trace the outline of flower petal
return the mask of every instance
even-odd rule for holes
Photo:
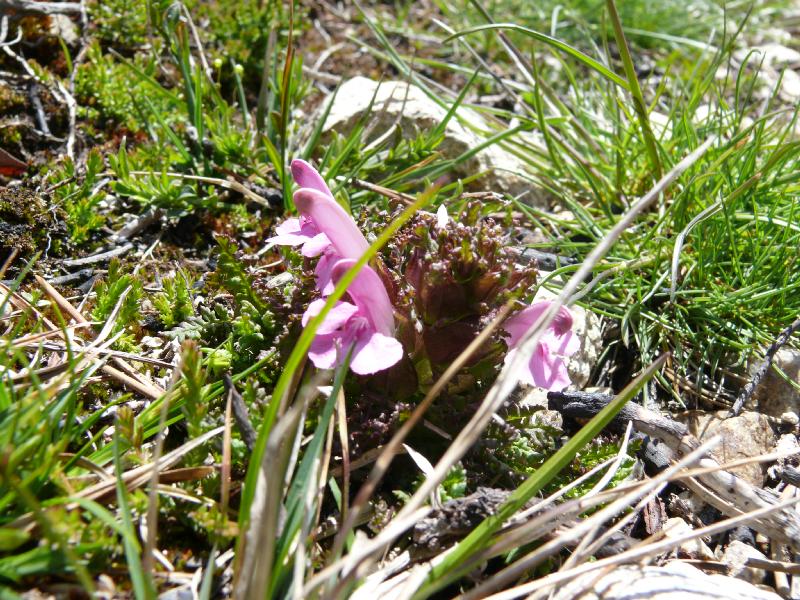
[[[357,259],[366,251],[369,245],[366,239],[360,231],[351,216],[331,197],[320,191],[310,188],[303,188],[295,192],[293,199],[298,210],[304,215],[311,218],[320,231],[326,234],[334,248],[342,257]]]
[[[324,252],[327,248],[331,246],[331,242],[330,241],[325,233],[320,233],[306,240],[301,251],[301,254],[306,257],[313,257],[318,256]]]
[[[342,258],[331,248],[322,255],[317,263],[315,270],[315,281],[317,289],[320,291],[323,297],[329,296],[333,291],[335,286],[331,278],[331,272],[336,263]]]
[[[358,312],[358,308],[353,304],[346,302],[338,302],[333,306],[317,329],[317,336],[328,334],[338,330],[344,326],[350,318]],[[326,302],[323,298],[314,301],[309,305],[302,318],[302,325],[305,327],[311,319],[320,313]]]
[[[566,388],[570,383],[568,372],[564,362],[554,354],[550,350],[545,344],[539,344],[533,354],[529,362],[529,368],[534,384],[550,391],[560,391]]]
[[[308,352],[308,357],[317,368],[324,369],[331,369],[341,362],[340,360],[337,341],[338,337],[334,334],[328,335],[317,335],[312,342]]]
[[[286,220],[275,228],[276,235],[271,237],[266,240],[267,244],[272,245],[283,245],[294,246],[308,242],[308,237],[302,234],[300,220],[296,218],[292,218]]]
[[[534,326],[544,313],[548,310],[552,303],[549,301],[538,301],[509,317],[503,324],[503,329],[510,334],[506,344],[511,348],[515,347],[530,329]]]
[[[394,318],[392,304],[384,285],[377,273],[369,267],[365,265],[348,288],[348,293],[361,312],[369,321],[374,330],[386,336],[391,336],[394,331]],[[332,270],[332,280],[336,283],[357,261],[350,259],[342,259],[336,263]]]
[[[366,375],[387,369],[400,361],[403,356],[403,346],[397,339],[375,332],[363,334],[357,338],[353,351],[350,366],[352,371],[361,375]]]
[[[570,310],[564,306],[560,306],[553,321],[550,326],[560,337],[571,331],[573,326],[573,316]]]
[[[531,371],[527,362],[521,362],[519,366],[518,366],[509,373],[509,377],[527,385],[536,386]],[[505,358],[505,363],[512,363],[518,351],[517,349],[510,349]]]
[[[333,199],[333,195],[324,180],[316,169],[302,159],[294,159],[290,166],[294,180],[300,188],[310,188],[321,192]]]
[[[275,232],[279,235],[297,234],[301,232],[302,226],[299,218],[290,218],[285,220],[279,225],[275,227]]]

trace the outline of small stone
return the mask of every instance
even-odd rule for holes
[[[729,418],[726,411],[711,413],[703,411],[689,411],[676,416],[677,420],[687,425],[691,433],[701,441],[717,435],[722,438],[722,442],[710,452],[720,464],[760,456],[772,452],[776,439],[769,420],[765,415],[754,412],[745,412],[738,416]],[[730,472],[744,479],[756,487],[763,487],[767,464],[752,463],[731,469]]]
[[[775,452],[780,453],[793,453],[796,455],[800,455],[800,442],[798,442],[797,435],[791,434],[784,434],[779,437],[775,447]],[[788,456],[777,460],[778,464],[783,465],[793,457]]]
[[[794,102],[800,100],[800,76],[797,72],[787,69],[782,72],[782,76],[780,79],[780,85],[779,94],[782,99],[789,102]]]
[[[162,347],[164,343],[162,339],[157,337],[151,336],[143,336],[141,340],[141,344],[145,347],[153,349],[157,349]]]
[[[792,427],[796,427],[800,422],[800,417],[796,412],[790,411],[786,411],[781,416],[781,423],[788,426]]]
[[[753,546],[755,545],[755,533],[752,529],[745,525],[742,525],[730,531],[729,538],[730,544],[735,541]]]
[[[684,542],[678,547],[679,557],[687,557],[693,559],[710,560],[714,560],[715,556],[709,547],[700,538],[696,538],[691,540]],[[666,538],[673,539],[685,535],[693,530],[682,518],[674,517],[669,519],[664,523],[663,532]]]
[[[773,478],[780,478],[780,474],[784,467],[788,466],[791,467],[795,466],[798,456],[800,456],[800,442],[798,442],[797,436],[792,433],[780,435],[774,449],[775,453],[783,454],[784,457],[777,459],[776,463],[768,468],[768,475]]]
[[[700,522],[699,517],[707,505],[700,497],[689,491],[685,490],[677,494],[671,494],[668,505],[669,513],[685,520],[691,521],[696,526],[702,526],[702,522]]]
[[[780,418],[784,413],[789,412],[800,414],[800,393],[790,382],[800,385],[800,351],[784,347],[777,352],[773,360],[773,369],[768,370],[764,378],[756,389],[753,397],[757,403],[759,412]],[[774,368],[780,369],[790,381],[785,380]],[[757,368],[760,362],[754,363],[753,368]]]
[[[722,556],[720,561],[728,566],[728,574],[756,585],[763,583],[766,576],[766,573],[764,569],[746,566],[748,558],[755,558],[765,560],[767,559],[760,551],[753,547],[740,541],[733,541],[728,546]]]

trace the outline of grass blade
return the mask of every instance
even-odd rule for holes
[[[647,108],[639,83],[635,67],[627,43],[620,18],[614,0],[607,0],[606,3],[609,16],[612,24],[617,45],[628,82],[626,88],[630,92],[636,114],[639,120],[646,148],[654,173],[654,179],[659,179],[663,172],[656,139],[651,127],[649,120]]]

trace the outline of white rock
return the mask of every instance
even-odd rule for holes
[[[736,417],[727,418],[727,411],[720,411],[713,413],[702,411],[689,411],[676,416],[677,420],[686,424],[693,435],[702,441],[716,435],[722,436],[722,443],[713,450],[712,454],[718,462],[725,463],[758,456],[772,452],[776,441],[769,419],[762,414],[754,412],[744,412]],[[757,487],[763,487],[766,465],[755,463],[734,468],[729,471],[741,477]]]
[[[800,414],[800,392],[774,370],[770,369],[756,390],[753,396],[757,403],[758,410],[762,413],[780,418],[784,413],[789,412]],[[774,358],[773,365],[781,370],[795,384],[800,385],[800,351],[785,347],[778,351]],[[755,362],[753,368],[758,367]]]
[[[572,383],[572,387],[579,389],[583,388],[588,382],[592,371],[603,350],[602,327],[602,322],[599,316],[578,305],[568,307],[573,316],[573,333],[580,342],[580,349],[568,359],[567,366]],[[556,298],[555,294],[541,287],[533,300],[552,300]]]
[[[377,82],[365,77],[357,76],[343,83],[336,94],[323,128],[323,134],[334,130],[344,135],[351,131],[372,102],[371,115],[366,122],[366,143],[371,143],[385,135],[391,136],[397,127],[405,139],[413,139],[420,133],[431,133],[445,118],[448,110],[428,97],[421,88],[402,81]],[[480,181],[482,188],[518,196],[531,205],[545,207],[547,203],[547,194],[530,180],[531,175],[526,164],[516,156],[494,143],[457,167],[454,174],[458,177],[467,177],[486,170],[486,174]],[[448,158],[454,158],[484,142],[486,138],[473,132],[472,128],[493,134],[482,116],[472,109],[458,109],[458,115],[449,120],[444,133],[445,138],[436,149]],[[531,145],[543,147],[541,140],[534,133],[521,136]]]
[[[710,599],[743,600],[779,600],[779,595],[758,588],[746,582],[719,574],[709,575],[682,561],[671,561],[663,566],[640,566],[628,565],[614,568],[606,572],[590,572],[558,588],[552,598],[558,600],[706,600]]]
[[[711,549],[701,539],[697,538],[682,543],[678,549],[682,558],[687,557],[691,559],[714,560],[715,556]],[[693,530],[681,517],[675,517],[667,520],[664,524],[662,529],[666,538],[673,539],[685,535]]]
[[[161,338],[150,336],[143,336],[141,340],[141,344],[146,347],[152,349],[157,349],[163,346],[164,342]]]
[[[753,547],[740,541],[733,541],[727,547],[720,560],[727,565],[729,575],[733,576],[753,584],[760,584],[764,581],[766,574],[764,569],[745,566],[748,558],[767,559],[760,551]]]
[[[792,434],[784,434],[779,437],[775,447],[775,453],[791,453],[800,454],[800,444],[796,435]],[[777,460],[779,464],[784,464],[790,457],[789,456]]]
[[[788,102],[795,102],[800,100],[800,76],[797,72],[787,69],[781,75],[779,94],[782,99]],[[777,84],[778,75],[774,79]]]

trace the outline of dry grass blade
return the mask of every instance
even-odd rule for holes
[[[162,396],[165,390],[146,378],[118,356],[111,359],[118,368],[107,365],[103,367],[104,372],[131,388],[151,399],[156,399]],[[88,323],[87,319],[51,285],[41,277],[36,275],[36,281],[59,308],[68,314],[78,323]],[[114,320],[113,316],[117,314],[127,291],[127,289],[120,297],[114,310],[101,331],[93,340],[98,343],[109,334]],[[56,327],[51,324],[52,329]]]
[[[60,330],[51,329],[44,331],[19,337],[15,339],[0,339],[0,345],[5,345],[7,349],[12,351],[16,349],[37,345],[44,341],[54,337],[61,337],[62,331]],[[93,324],[88,322],[70,325],[65,329],[69,332],[88,327]],[[67,349],[55,348],[56,351],[64,351]]]
[[[175,172],[167,172],[162,174],[164,175],[181,179],[216,185],[239,193],[247,199],[260,205],[266,208],[274,208],[267,199],[254,192],[245,186],[238,182],[219,178],[199,176]],[[130,174],[140,176],[161,176],[162,172],[146,171],[131,171]],[[106,173],[109,175],[114,175],[114,173]]]
[[[160,469],[160,463],[166,437],[166,424],[170,403],[170,394],[165,394],[160,409],[158,431],[152,456],[153,469],[150,478],[150,486],[147,511],[146,515],[147,531],[146,544],[143,552],[142,567],[145,573],[155,573],[153,561],[156,551],[158,519],[158,485]]]
[[[552,574],[536,580],[490,596],[483,596],[487,600],[511,600],[571,579],[592,571],[652,557],[673,549],[689,541],[716,534],[733,528],[739,525],[752,522],[768,515],[772,512],[793,508],[800,503],[800,498],[794,498],[773,506],[759,509],[739,515],[667,540],[649,544],[624,552],[616,556],[587,563],[569,570]]]
[[[236,598],[242,600],[265,597],[272,570],[280,505],[284,488],[284,474],[293,449],[291,441],[297,436],[291,434],[302,427],[302,418],[306,408],[306,402],[297,402],[275,423],[268,439],[266,451],[263,456],[251,511],[251,520],[246,536],[241,567],[236,570],[238,579],[234,588]]]
[[[540,546],[490,578],[463,596],[463,600],[472,600],[485,597],[488,592],[498,589],[512,582],[553,554],[558,552],[563,548],[579,540],[621,512],[629,508],[631,504],[641,499],[658,493],[678,470],[701,459],[709,450],[719,443],[720,438],[713,438],[674,465],[662,472],[657,477],[645,482],[632,491],[621,495],[609,504],[552,540]],[[516,534],[513,547],[509,536],[505,536],[489,550],[480,558],[484,559],[536,539],[528,536],[525,543]],[[523,525],[517,533],[537,529],[530,525],[536,522]]]

